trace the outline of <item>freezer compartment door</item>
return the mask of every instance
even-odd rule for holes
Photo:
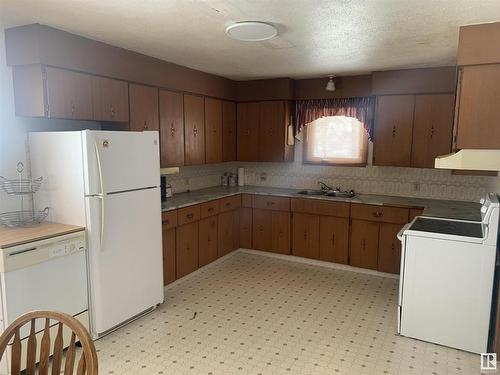
[[[159,136],[157,131],[140,132],[94,131],[83,131],[84,153],[85,189],[86,195],[91,195],[127,191],[149,187],[158,186],[160,178],[159,166]]]
[[[104,196],[104,197],[87,197],[88,217],[87,225],[89,244],[89,271],[91,326],[92,336],[96,337],[151,307],[163,302],[162,240],[161,235],[161,205],[159,188],[148,189]]]

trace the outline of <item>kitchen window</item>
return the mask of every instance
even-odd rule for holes
[[[368,141],[368,133],[364,126],[357,118],[342,116],[329,116],[322,117],[308,124],[304,128],[304,162],[316,164],[355,165],[366,165],[367,161]]]

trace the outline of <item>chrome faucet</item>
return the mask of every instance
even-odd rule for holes
[[[321,181],[318,181],[318,183],[321,187],[321,190],[325,191],[329,191],[333,190],[330,186],[325,183]]]

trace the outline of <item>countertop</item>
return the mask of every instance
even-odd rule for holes
[[[42,222],[42,223],[25,227],[12,228],[0,226],[0,248],[6,248],[27,243],[49,238],[76,232],[84,230],[85,228],[77,226],[51,222]]]
[[[162,211],[168,211],[225,197],[242,193],[281,196],[293,198],[320,199],[325,200],[350,202],[354,204],[359,203],[363,204],[382,205],[412,208],[424,208],[423,215],[428,216],[477,221],[481,221],[480,207],[480,203],[449,200],[430,199],[409,197],[379,195],[361,194],[357,195],[353,198],[342,198],[319,196],[305,196],[297,193],[302,189],[295,189],[251,186],[237,187],[227,187],[217,186],[184,193],[175,194],[162,203]]]

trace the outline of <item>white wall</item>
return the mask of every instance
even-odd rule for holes
[[[12,74],[12,69],[6,65],[4,27],[0,22],[0,176],[7,178],[17,178],[16,164],[20,161],[26,165],[26,140],[28,131],[63,130],[100,129],[100,124],[96,122],[89,122],[56,120],[25,118],[15,116]],[[13,196],[9,196],[0,189],[0,212],[2,212],[20,209],[20,201],[19,197]],[[26,167],[26,174],[29,172]]]

